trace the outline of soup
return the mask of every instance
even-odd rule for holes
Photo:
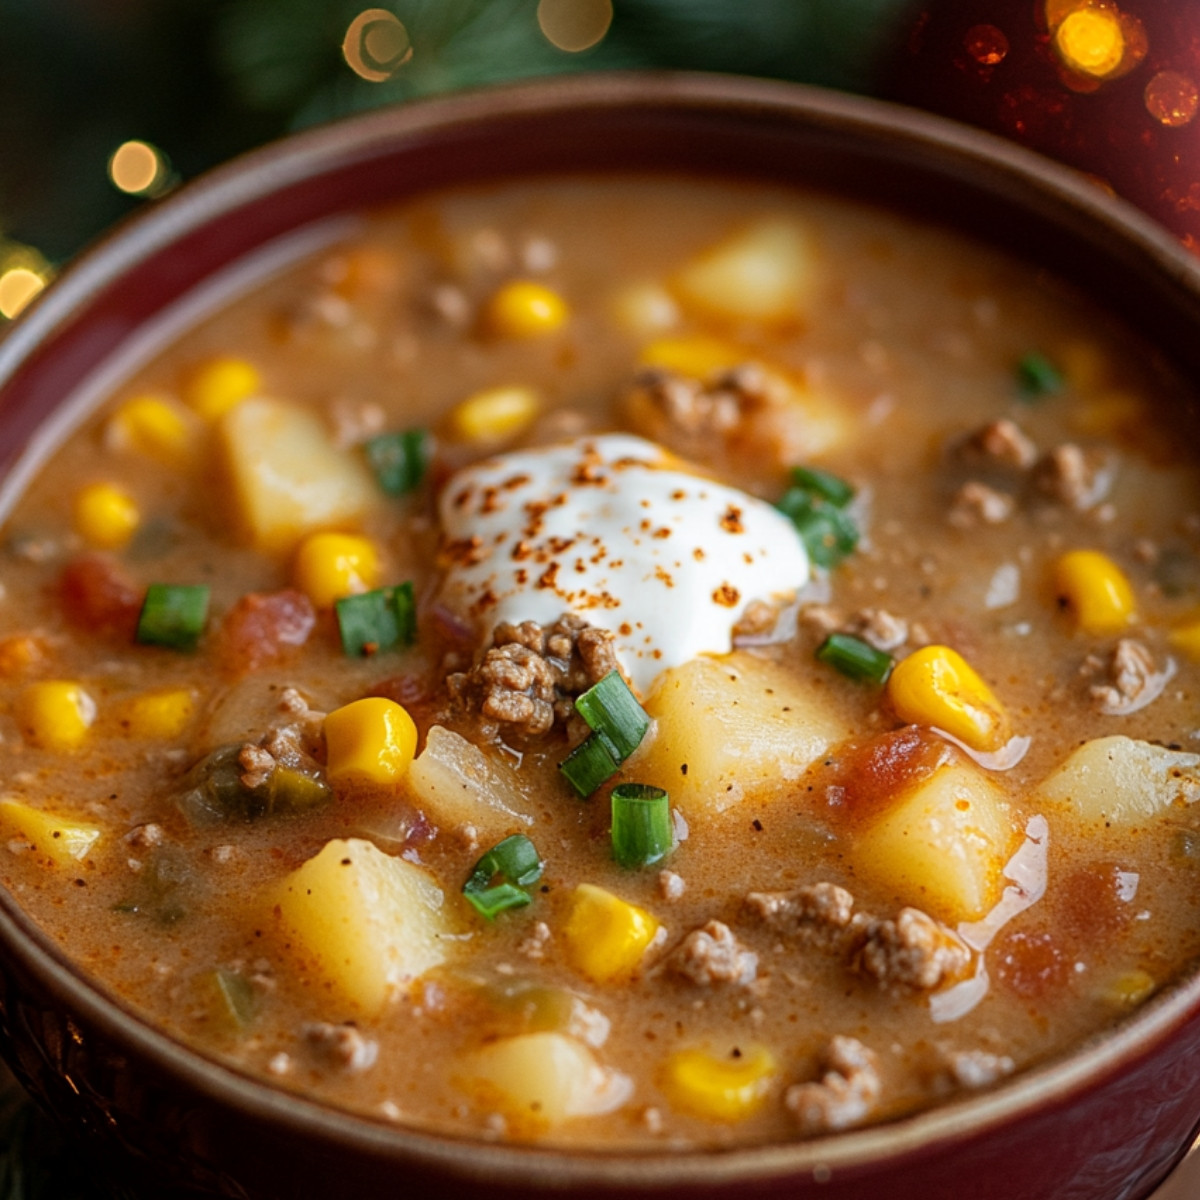
[[[996,1083],[1105,1029],[1170,982],[1197,952],[1200,772],[1194,686],[1200,647],[1199,511],[1192,399],[1167,367],[1068,288],[951,234],[816,194],[672,178],[565,178],[444,193],[380,214],[185,333],[108,399],[34,478],[6,521],[3,636],[4,884],[85,972],[172,1036],[276,1084],[377,1118],[478,1136],[593,1146],[713,1146],[791,1140],[895,1118]]]

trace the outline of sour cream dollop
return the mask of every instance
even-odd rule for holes
[[[790,521],[770,505],[739,490],[692,473],[656,444],[630,435],[608,434],[494,457],[461,470],[448,481],[439,498],[446,577],[442,597],[446,605],[489,633],[498,622],[531,620],[547,626],[568,611],[614,635],[616,655],[636,689],[644,694],[661,671],[706,653],[729,653],[733,629],[749,601],[787,602],[809,578],[809,564],[804,546]]]

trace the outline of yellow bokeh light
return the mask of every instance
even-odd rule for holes
[[[109,179],[117,189],[130,195],[154,195],[161,191],[170,174],[170,168],[164,155],[149,143],[138,140],[130,140],[120,145],[110,158],[108,166]]]
[[[1087,8],[1072,12],[1063,19],[1055,34],[1055,43],[1066,65],[1070,68],[1095,78],[1105,78],[1122,66],[1126,48],[1125,36],[1119,14],[1107,9]]]
[[[1176,128],[1189,124],[1195,117],[1200,106],[1200,90],[1189,76],[1173,71],[1161,71],[1154,76],[1147,85],[1144,95],[1147,111],[1164,126]]]
[[[45,279],[34,270],[23,266],[9,267],[0,276],[0,315],[8,319],[15,318],[26,306],[45,286]]]
[[[538,0],[537,17],[542,34],[558,49],[574,53],[588,49],[597,44],[606,36],[613,18],[612,0]]]
[[[394,14],[384,9],[375,8],[362,11],[348,27],[342,46],[343,55],[348,65],[362,78],[372,82],[382,82],[390,78],[397,70],[411,59],[413,52],[410,37],[406,28]]]

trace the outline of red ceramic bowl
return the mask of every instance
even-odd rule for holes
[[[874,102],[762,82],[689,76],[605,75],[516,86],[382,112],[302,135],[227,166],[142,214],[77,262],[20,320],[0,348],[0,465],[10,491],[20,484],[22,462],[174,323],[314,222],[444,185],[561,170],[670,169],[800,182],[931,216],[1040,263],[1079,284],[1141,331],[1176,367],[1200,377],[1200,266],[1165,232],[1075,174],[976,131]],[[715,1153],[586,1153],[472,1142],[411,1131],[305,1102],[233,1071],[161,1035],[85,979],[0,891],[0,1022],[4,1053],[30,1091],[68,1126],[86,1153],[109,1154],[123,1177],[150,1179],[149,1196],[186,1186],[234,1197],[437,1197],[505,1200],[661,1197],[926,1200],[970,1194],[975,1200],[1135,1200],[1151,1191],[1188,1147],[1200,1115],[1200,973],[1185,977],[1128,1021],[1063,1058],[989,1091],[908,1119],[823,1140]]]

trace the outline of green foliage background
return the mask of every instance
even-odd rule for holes
[[[368,108],[507,79],[574,71],[622,68],[677,68],[749,74],[871,92],[874,60],[898,37],[912,0],[616,0],[610,33],[598,46],[575,55],[555,49],[538,30],[536,0],[0,0],[0,236],[33,246],[58,263],[140,201],[120,195],[106,179],[111,151],[128,138],[146,139],[166,152],[179,178],[187,179],[236,153],[300,127]],[[386,83],[368,83],[349,70],[341,54],[342,37],[353,18],[366,7],[387,7],[405,24],[413,44],[412,60]]]

